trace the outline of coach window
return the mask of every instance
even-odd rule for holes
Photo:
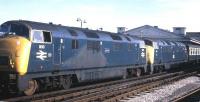
[[[47,31],[34,31],[32,37],[32,41],[36,43],[51,43],[52,38],[51,37],[51,33]]]
[[[192,56],[194,51],[192,47],[191,49],[191,54]]]
[[[198,55],[200,55],[200,51],[198,47]]]
[[[196,48],[195,47],[196,51],[196,55],[198,55],[198,49]]]
[[[78,49],[78,40],[74,39],[73,38],[71,48],[74,49]]]
[[[195,47],[195,55],[197,55],[197,49]]]

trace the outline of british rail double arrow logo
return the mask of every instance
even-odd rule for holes
[[[36,58],[43,60],[45,60],[46,57],[47,59],[47,52],[44,52],[41,50],[38,51],[40,52],[36,52]]]

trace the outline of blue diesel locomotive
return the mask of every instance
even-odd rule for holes
[[[142,71],[146,64],[145,44],[144,41],[129,36],[110,33],[109,32],[95,31],[90,30],[51,24],[40,23],[36,22],[26,21],[9,21],[1,25],[1,31],[6,33],[1,35],[0,42],[0,78],[1,90],[7,90],[14,91],[16,90],[22,92],[22,91],[27,95],[32,95],[37,89],[41,89],[57,87],[69,88],[73,81],[81,82],[85,81],[109,78],[116,77],[125,77],[136,73],[132,73],[137,70],[139,75]]]
[[[194,62],[200,58],[200,46],[191,44],[186,45],[180,42],[167,41],[163,40],[155,40],[143,39],[124,34],[120,34],[79,28],[59,25],[42,23],[22,20],[17,20],[15,21],[9,21],[2,24],[0,30],[1,34],[0,39],[0,93],[5,92],[23,92],[27,95],[32,95],[39,90],[45,90],[51,88],[61,88],[68,89],[73,83],[104,79],[108,78],[121,77],[125,78],[133,76],[139,76],[143,73],[149,73],[158,72],[169,68],[173,65],[178,65],[186,63],[191,60]]]

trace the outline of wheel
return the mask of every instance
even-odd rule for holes
[[[60,78],[60,82],[63,89],[69,89],[71,87],[72,83],[71,77],[68,76],[64,77],[64,76]]]
[[[35,80],[29,80],[28,84],[28,88],[24,91],[24,94],[28,96],[33,95],[36,91],[38,87],[37,81]]]
[[[136,68],[136,75],[137,77],[141,76],[142,70],[138,68],[137,70]]]

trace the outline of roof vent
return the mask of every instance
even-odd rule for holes
[[[173,33],[175,33],[181,36],[185,36],[186,35],[185,31],[186,27],[173,27]]]
[[[158,26],[154,26],[154,28],[158,28]]]
[[[53,22],[49,22],[49,24],[53,25]]]
[[[121,34],[125,33],[125,29],[127,28],[123,27],[117,27],[117,33],[121,33]]]
[[[102,27],[97,30],[103,31],[103,28]]]

